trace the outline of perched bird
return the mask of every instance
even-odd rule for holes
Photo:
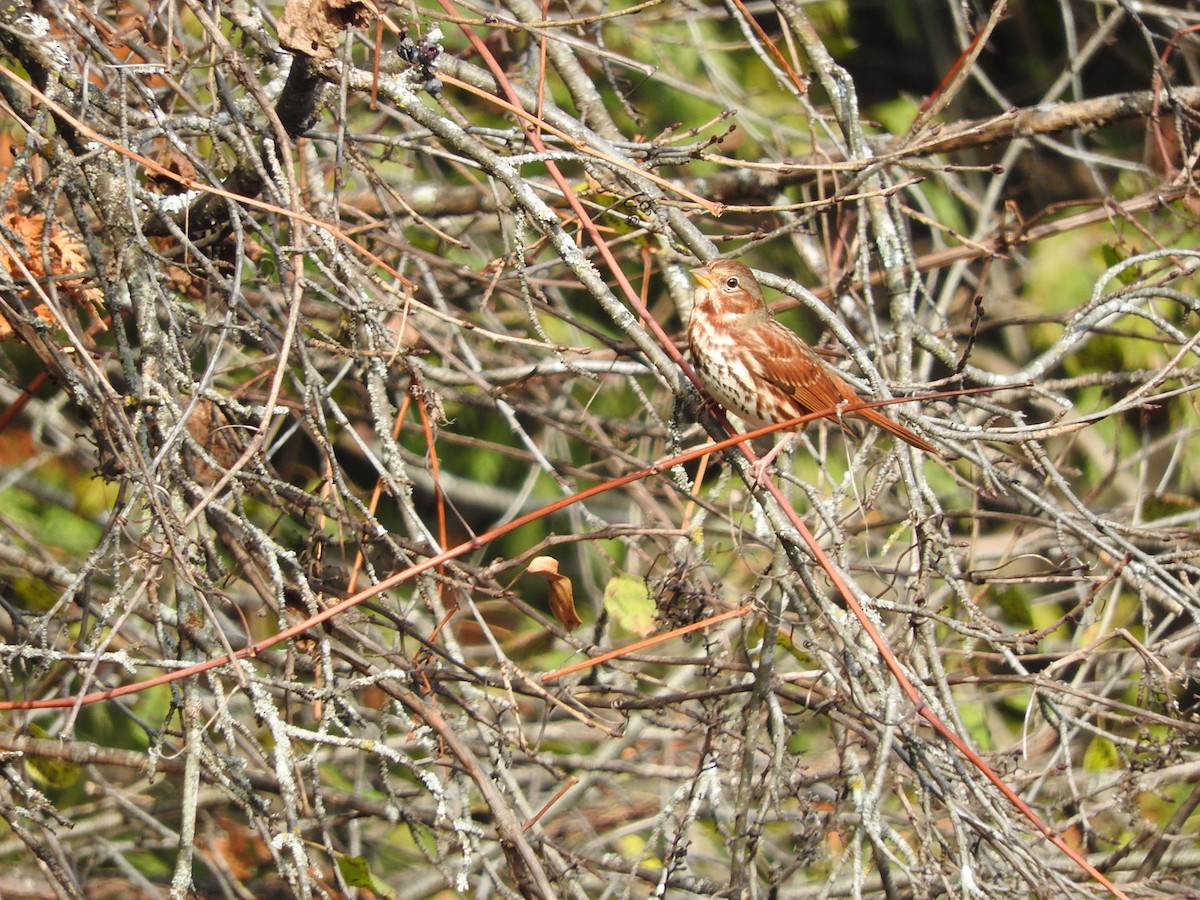
[[[773,317],[763,299],[762,290],[749,268],[735,261],[720,258],[692,272],[697,284],[688,330],[688,338],[695,369],[708,392],[726,409],[736,414],[753,427],[782,422],[807,413],[824,412],[826,417],[840,422],[842,415],[860,417],[927,453],[939,454],[935,446],[872,407],[842,413],[840,406],[862,402],[862,398],[797,335]],[[771,462],[793,435],[789,435],[755,465],[761,481]]]

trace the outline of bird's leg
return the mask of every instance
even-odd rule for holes
[[[767,488],[769,471],[774,460],[778,455],[796,435],[795,431],[787,433],[782,439],[777,442],[773,448],[751,465],[751,472],[757,485],[761,488]]]

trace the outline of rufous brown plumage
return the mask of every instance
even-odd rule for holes
[[[781,422],[808,413],[821,412],[837,422],[843,414],[858,416],[923,451],[937,455],[937,447],[872,407],[843,412],[844,404],[862,403],[862,398],[797,335],[773,317],[764,302],[761,287],[748,267],[733,260],[719,259],[693,271],[697,286],[687,335],[696,371],[709,392],[721,405],[755,427]],[[762,461],[768,463],[774,452]]]

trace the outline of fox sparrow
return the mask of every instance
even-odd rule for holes
[[[735,261],[719,259],[693,271],[697,286],[687,335],[697,374],[712,397],[754,427],[781,422],[807,413],[824,412],[826,417],[840,422],[842,405],[863,402],[847,382],[829,368],[801,338],[773,317],[764,302],[760,285],[747,267]],[[875,409],[865,407],[846,414],[861,417],[923,451],[937,455],[936,447]],[[756,464],[757,476],[761,479],[772,460],[792,434]]]

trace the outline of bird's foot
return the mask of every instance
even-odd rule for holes
[[[751,473],[754,478],[754,482],[759,488],[766,489],[770,482],[770,474],[774,460],[796,434],[793,432],[788,434],[763,456],[751,463]]]

